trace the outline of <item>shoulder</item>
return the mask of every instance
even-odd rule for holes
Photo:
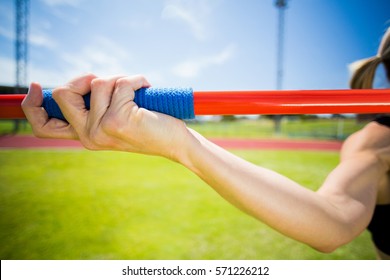
[[[354,133],[349,137],[346,140],[343,145],[342,151],[342,157],[351,154],[349,153],[363,152],[367,151],[376,152],[382,151],[384,149],[390,149],[390,116],[383,116],[369,123],[362,129]]]
[[[372,121],[386,127],[390,129],[390,115],[381,115],[377,117]]]

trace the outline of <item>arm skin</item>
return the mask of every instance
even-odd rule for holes
[[[322,252],[330,252],[342,245],[349,242],[363,231],[368,224],[374,209],[379,181],[381,177],[386,174],[387,168],[378,158],[376,154],[370,151],[360,151],[346,157],[329,175],[320,189],[316,192],[307,189],[279,174],[270,170],[251,164],[211,143],[195,132],[192,132],[193,138],[187,149],[188,155],[181,162],[211,186],[222,196],[234,205],[280,232],[294,239],[307,244]]]
[[[196,132],[187,128],[183,122],[168,116],[140,108],[133,102],[135,89],[150,86],[142,76],[99,78],[93,75],[86,75],[72,80],[68,84],[53,91],[53,97],[59,105],[69,123],[54,119],[48,119],[46,112],[40,107],[42,96],[39,84],[31,84],[29,93],[21,106],[38,137],[79,139],[86,148],[93,150],[116,150],[163,156],[184,165],[202,179],[224,198],[237,207],[285,235],[299,241],[307,244],[323,252],[330,252],[353,239],[365,229],[372,215],[378,192],[378,186],[388,170],[388,159],[383,155],[389,155],[390,137],[389,130],[374,123],[369,125],[346,141],[342,150],[341,162],[329,175],[317,192],[306,189],[295,182],[277,173],[250,163],[215,145]],[[81,97],[91,90],[91,111],[86,110]]]

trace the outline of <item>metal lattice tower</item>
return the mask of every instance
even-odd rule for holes
[[[15,17],[16,26],[15,49],[16,71],[16,89],[27,85],[27,75],[28,53],[28,29],[29,23],[28,19],[29,11],[29,0],[15,0],[15,6],[16,10]]]
[[[283,80],[284,72],[283,74],[284,46],[284,22],[285,10],[287,7],[287,0],[275,0],[275,5],[278,9],[278,25],[277,48],[277,68],[276,85],[276,89],[279,90],[283,89]],[[282,115],[273,115],[274,125],[274,130],[276,134],[281,134],[281,125]]]
[[[15,37],[15,60],[16,70],[15,93],[20,93],[23,87],[27,86],[27,76],[28,54],[28,35],[29,19],[28,21],[29,13],[29,0],[15,0]],[[11,134],[15,134],[19,131],[21,122],[21,120],[14,120],[14,125]]]
[[[284,50],[284,25],[285,10],[287,7],[287,0],[276,0],[275,5],[278,9],[278,25],[277,58],[277,70],[276,89],[280,91],[283,87],[283,78],[284,74],[283,70]]]

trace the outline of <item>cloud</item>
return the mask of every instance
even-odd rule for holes
[[[45,86],[57,86],[65,83],[75,76],[84,73],[91,72],[99,76],[109,76],[126,73],[131,57],[127,51],[113,43],[107,38],[101,36],[91,39],[90,43],[73,52],[66,52],[58,53],[58,56],[60,71],[54,66],[48,69],[41,65],[31,65],[31,69],[34,69],[32,73],[31,78],[41,83]]]
[[[38,65],[32,62],[28,66],[28,80],[25,86],[29,86],[29,81],[35,81],[39,82],[42,86],[54,86],[58,85],[63,84],[73,76],[67,76],[60,72],[49,71],[44,65]],[[14,86],[16,82],[16,76],[15,71],[16,67],[14,59],[7,57],[0,56],[0,73],[3,73],[0,76],[0,84],[5,85]]]
[[[8,57],[6,57],[0,56],[0,73],[2,73],[0,76],[0,84],[7,85],[15,85],[16,79],[15,68],[16,70],[15,60]]]
[[[29,34],[28,39],[29,43],[36,46],[49,48],[50,49],[54,49],[57,45],[55,41],[46,34],[41,32],[35,32],[33,31]],[[14,41],[15,39],[15,33],[12,31],[2,27],[0,27],[0,36],[2,36],[10,40]]]
[[[178,0],[167,0],[162,11],[161,16],[162,20],[174,20],[188,27],[191,31],[194,37],[199,40],[203,41],[209,37],[210,31],[210,27],[209,23],[213,8],[214,2],[207,0],[194,0],[192,1],[188,0],[184,1]]]
[[[92,39],[89,44],[83,47],[75,53],[63,53],[60,58],[67,64],[73,73],[92,72],[102,76],[115,74],[126,73],[130,63],[132,56],[128,50],[114,43],[108,38],[101,36],[99,36]]]
[[[47,35],[43,33],[39,32],[37,33],[33,32],[29,37],[29,42],[32,46],[33,45],[40,47],[44,47],[48,49],[55,49],[57,46],[57,44],[55,40]]]
[[[201,40],[205,39],[206,35],[204,26],[203,25],[200,20],[196,18],[196,16],[189,11],[177,6],[172,5],[168,5],[163,9],[162,14],[162,18],[165,19],[177,19],[183,22],[190,27],[194,35],[197,39]]]
[[[45,4],[52,7],[61,6],[67,6],[78,7],[81,3],[84,0],[42,0]]]
[[[85,0],[40,0],[49,7],[50,7],[50,10],[53,15],[61,20],[71,24],[76,25],[80,24],[80,20],[79,19],[76,15],[76,13],[71,13],[65,9],[63,9],[67,7],[71,9],[78,10],[85,8],[82,4]]]
[[[65,76],[63,72],[49,71],[50,69],[45,68],[45,65],[39,64],[38,65],[30,61],[28,68],[28,74],[27,78],[28,80],[26,86],[28,86],[30,81],[35,81],[46,87],[49,86],[55,86],[63,84],[76,74],[71,75],[73,76],[66,75]],[[7,57],[0,56],[0,73],[3,73],[0,76],[0,84],[5,85],[14,86],[16,82],[16,78],[15,69],[16,69],[15,60]]]
[[[199,57],[195,59],[191,59],[180,63],[173,67],[173,73],[181,78],[194,78],[198,76],[201,71],[207,68],[217,65],[221,65],[228,61],[234,54],[236,48],[232,45],[229,45],[224,49],[220,52],[214,55],[209,56]]]

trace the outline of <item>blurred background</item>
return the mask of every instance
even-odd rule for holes
[[[354,61],[375,55],[381,37],[389,24],[390,2],[385,0],[284,0],[241,1],[225,0],[192,0],[188,1],[176,0],[147,1],[133,0],[94,1],[90,0],[2,0],[0,4],[0,93],[24,92],[31,81],[39,82],[45,87],[55,87],[82,73],[92,72],[99,76],[144,74],[154,87],[192,87],[196,90],[299,89],[324,89],[347,88],[350,75],[348,67]],[[343,131],[345,123],[336,118],[330,131],[301,131],[303,135],[321,135],[326,137],[344,139],[349,133]],[[283,133],[283,129],[290,118],[276,119],[274,129],[277,135]],[[210,118],[205,117],[197,120],[220,120],[220,117]],[[19,123],[15,124],[13,131],[20,130]],[[236,120],[229,116],[223,120]]]
[[[0,0],[0,94],[25,93],[30,82],[35,81],[46,87],[55,87],[82,73],[91,72],[100,76],[144,74],[153,86],[162,87],[190,86],[197,90],[303,89],[325,89],[348,88],[349,66],[354,61],[375,55],[382,35],[390,25],[390,2],[386,0],[155,0],[148,1],[130,0],[94,1],[89,0]],[[354,242],[328,255],[321,254],[303,245],[282,236],[230,206],[198,179],[183,168],[163,159],[109,152],[94,153],[78,149],[11,149],[0,146],[0,258],[5,259],[371,259],[376,257],[366,232]],[[275,117],[265,116],[214,116],[198,118],[187,124],[210,138],[341,141],[364,125],[367,121],[348,115],[308,115]],[[338,161],[338,151],[291,151],[249,150],[245,147],[231,151],[248,160],[277,171],[315,190]],[[0,137],[31,136],[31,129],[25,121],[0,120]],[[375,86],[382,87],[380,78]]]
[[[348,64],[356,60],[374,55],[380,39],[389,23],[389,0],[292,0],[288,1],[262,0],[246,0],[242,1],[226,0],[155,0],[149,1],[131,0],[94,1],[90,0],[2,0],[0,15],[0,65],[1,69],[0,84],[15,85],[15,2],[26,2],[28,23],[26,27],[28,48],[27,82],[36,81],[47,87],[59,86],[76,75],[90,71],[102,76],[121,74],[144,74],[154,86],[191,86],[198,90],[239,89],[274,89],[276,84],[278,45],[278,24],[280,8],[275,3],[284,1],[284,52],[283,61],[284,75],[283,88],[293,89],[345,88],[348,84]]]

